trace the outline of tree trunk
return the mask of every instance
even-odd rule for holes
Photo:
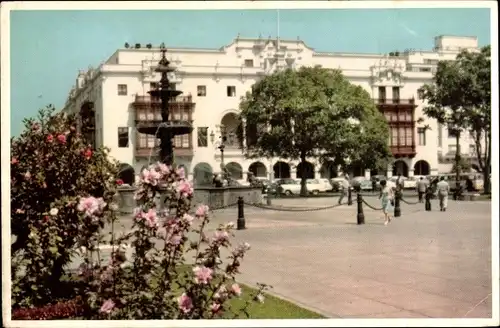
[[[308,195],[306,184],[306,161],[305,154],[301,154],[301,158],[300,156],[301,162],[300,161],[301,165],[301,185],[300,196],[305,197]]]
[[[484,194],[490,194],[491,192],[490,174],[491,170],[491,131],[487,131],[485,138],[485,162],[483,172]]]

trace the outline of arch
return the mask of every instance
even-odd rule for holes
[[[230,177],[235,180],[239,180],[243,179],[243,171],[242,167],[239,163],[235,162],[231,162],[225,165],[226,168],[230,174]]]
[[[237,113],[231,111],[222,116],[221,123],[222,129],[221,133],[226,135],[225,147],[229,148],[241,148],[241,143],[242,125],[239,117]]]
[[[424,160],[418,160],[414,165],[414,174],[417,175],[421,175],[426,176],[430,175],[430,166],[428,162]]]
[[[121,163],[119,166],[118,178],[122,180],[124,183],[132,186],[135,182],[135,172],[134,168],[130,165],[126,163]]]
[[[291,166],[287,163],[282,161],[278,161],[273,165],[274,177],[276,179],[278,179],[291,178],[290,167]]]
[[[300,162],[297,166],[296,177],[298,178],[302,178],[303,176],[304,175],[306,179],[313,179],[314,177],[314,165],[309,162],[305,161],[307,162]],[[304,168],[303,166],[304,164]]]
[[[396,160],[393,164],[393,176],[397,176],[399,175],[407,177],[408,175],[408,166],[404,160]]]
[[[332,161],[328,161],[324,163],[323,163],[320,169],[320,177],[323,178],[331,179],[337,177],[338,175],[337,167]]]
[[[193,183],[195,186],[212,185],[213,175],[213,170],[211,166],[207,163],[205,162],[200,162],[194,167],[193,172]]]
[[[248,171],[253,173],[255,177],[266,177],[267,175],[267,170],[265,166],[262,162],[261,162],[258,161],[253,163],[249,166]]]

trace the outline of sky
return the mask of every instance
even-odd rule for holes
[[[210,10],[86,11],[47,11],[12,11],[10,16],[11,46],[11,136],[17,136],[23,127],[22,118],[35,116],[39,108],[52,104],[58,109],[62,108],[79,70],[86,69],[90,66],[96,67],[108,58],[126,42],[158,45],[163,42],[169,47],[219,48],[230,43],[239,33],[241,37],[277,37],[277,10]],[[280,23],[279,32],[282,39],[300,39],[317,51],[374,53],[386,53],[403,49],[432,50],[435,35],[450,35],[477,36],[481,47],[490,43],[490,9],[317,9],[303,10],[281,9],[279,13]]]

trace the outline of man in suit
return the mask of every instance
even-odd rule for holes
[[[423,177],[420,177],[419,181],[417,182],[417,186],[418,198],[420,203],[423,203],[423,197],[426,191],[428,184],[426,180],[425,181]]]
[[[446,211],[448,198],[449,193],[450,189],[448,182],[446,181],[444,176],[442,176],[437,184],[437,191],[439,199],[440,207],[440,211]]]

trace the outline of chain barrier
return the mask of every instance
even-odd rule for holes
[[[373,206],[372,206],[368,203],[366,202],[364,198],[362,198],[363,203],[367,206],[373,210],[378,211],[382,210],[384,208],[380,207],[382,208],[377,208]]]
[[[261,204],[253,203],[246,203],[246,202],[243,204],[250,206],[262,209],[279,211],[290,212],[306,212],[317,211],[335,208],[342,205],[345,205],[345,203],[332,205],[328,206],[313,208],[298,208],[274,207]]]
[[[236,201],[235,203],[222,206],[216,208],[212,208],[209,210],[214,211],[215,211],[224,209],[236,206],[239,204]]]
[[[401,201],[409,205],[416,205],[420,203],[419,201],[413,202],[409,202],[402,198],[400,198],[400,202]]]

